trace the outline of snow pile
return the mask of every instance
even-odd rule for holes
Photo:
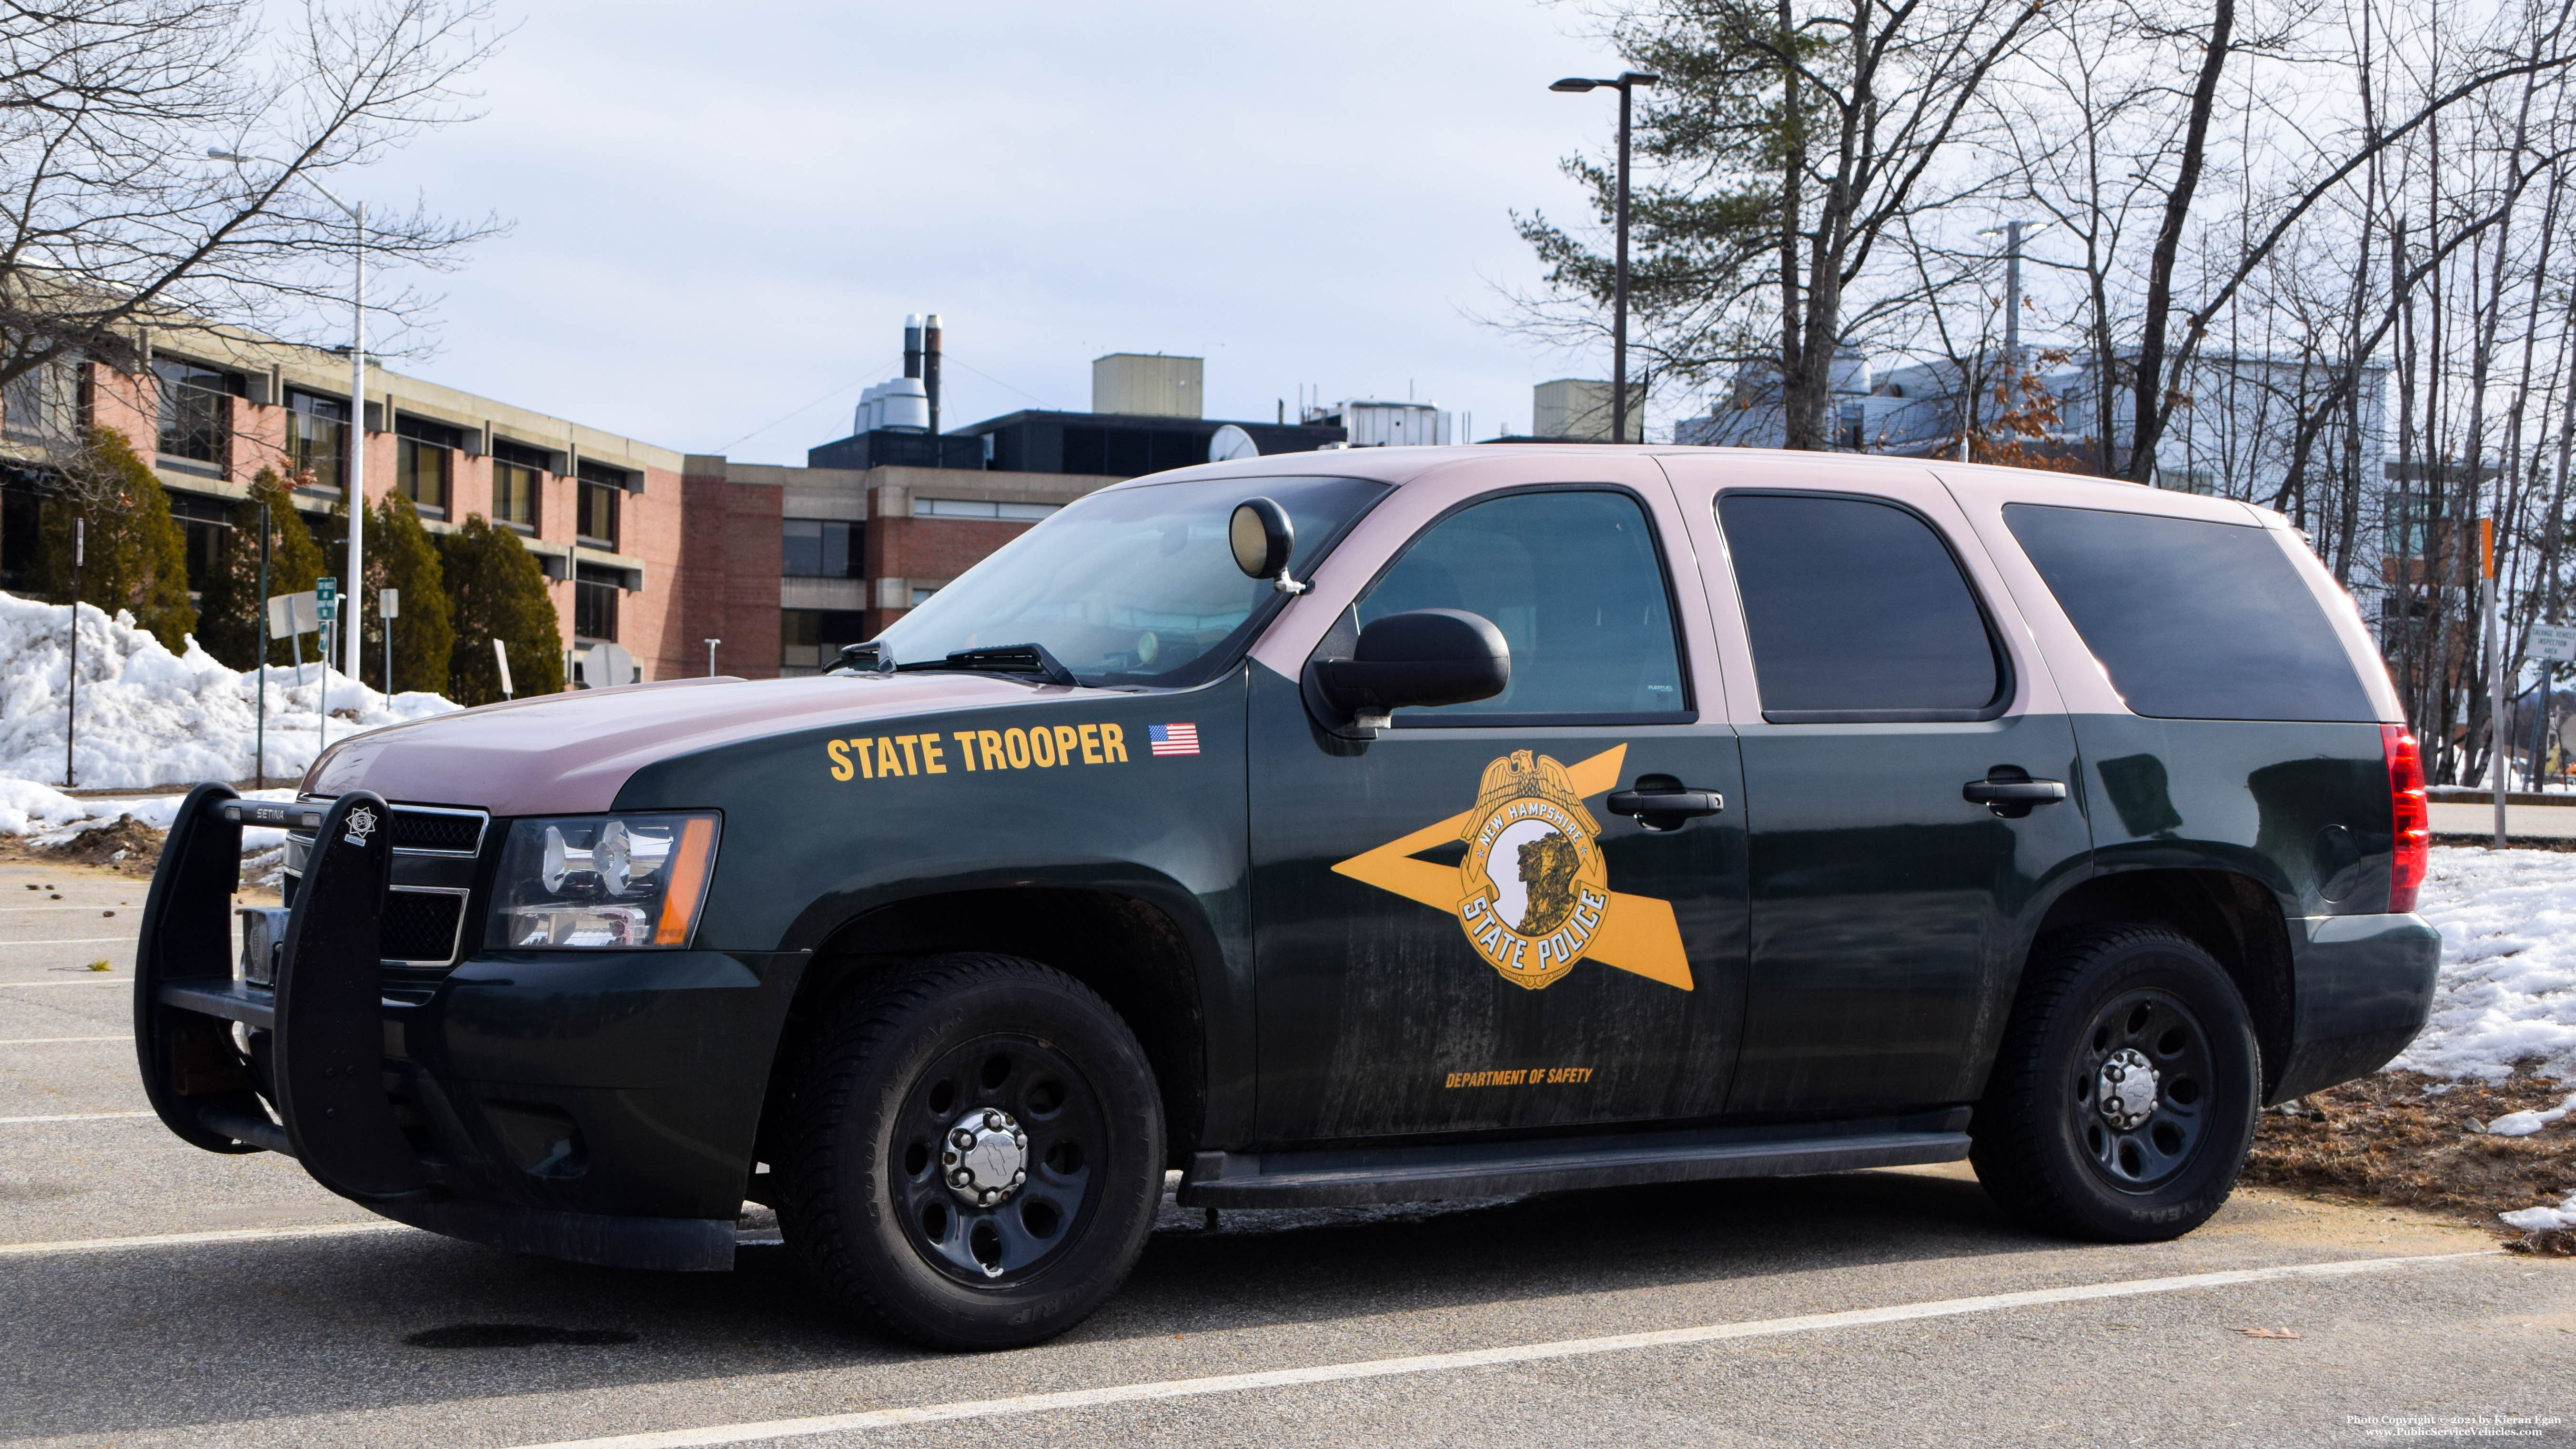
[[[81,605],[76,756],[79,787],[134,787],[253,777],[260,672],[236,673],[187,638],[185,653],[174,655],[122,610],[113,616]],[[41,812],[59,807],[15,788],[33,781],[63,781],[69,650],[67,609],[0,593],[0,831],[19,835],[40,824],[67,822]],[[267,670],[266,775],[291,779],[302,774],[319,752],[323,741],[322,706],[327,689],[330,739],[461,708],[432,692],[402,692],[389,697],[315,663]]]
[[[2500,1220],[2510,1226],[2523,1231],[2533,1233],[2557,1229],[2576,1228],[2576,1194],[2572,1194],[2556,1208],[2544,1206],[2498,1214]]]
[[[154,830],[167,831],[186,798],[185,793],[149,796],[74,797],[39,784],[21,780],[0,779],[0,835],[24,835],[31,845],[51,848],[69,843],[81,835],[129,816]],[[287,831],[274,827],[246,826],[244,832],[244,853],[281,848]],[[297,793],[293,786],[240,792],[244,799],[291,802]]]
[[[2430,1021],[2411,1046],[2390,1065],[2438,1076],[2503,1080],[2519,1059],[2539,1058],[2542,1072],[2562,1077],[2576,1076],[2576,854],[2550,851],[2435,847],[2418,911],[2443,934],[2442,959]]]
[[[2565,1119],[2576,1109],[2576,1094],[2571,1094],[2556,1107],[2545,1111],[2526,1110],[2507,1113],[2485,1124],[2483,1131],[2488,1134],[2502,1136],[2526,1136],[2538,1133],[2543,1127]]]

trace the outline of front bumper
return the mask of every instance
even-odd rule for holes
[[[2411,1042],[2429,1016],[2440,955],[2441,935],[2419,916],[2375,914],[2291,919],[2294,1007],[2291,1049],[2267,1101],[2285,1101],[2377,1071]]]
[[[146,909],[138,956],[136,1039],[142,1078],[158,1116],[180,1137],[213,1152],[269,1150],[293,1154],[321,1184],[385,1216],[443,1234],[525,1252],[609,1266],[702,1270],[729,1268],[771,1056],[804,954],[686,951],[493,953],[463,960],[422,999],[386,1000],[377,927],[387,881],[385,831],[348,831],[348,814],[385,803],[361,791],[322,807],[255,805],[211,784],[194,791],[172,827]],[[228,918],[244,821],[321,827],[291,913],[273,991],[234,978]]]

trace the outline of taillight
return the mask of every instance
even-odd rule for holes
[[[2382,724],[2383,748],[2388,773],[2393,831],[2393,848],[2388,909],[2389,913],[2413,912],[2427,868],[2430,837],[2429,816],[2422,764],[2417,740],[2400,724]]]

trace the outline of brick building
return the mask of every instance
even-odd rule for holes
[[[672,450],[370,365],[361,435],[367,500],[407,493],[431,532],[444,535],[475,514],[515,531],[544,567],[566,645],[621,644],[650,680],[690,676],[714,672],[752,678],[814,672],[1066,503],[1123,478],[1203,459],[1220,428],[1243,430],[1267,453],[1339,445],[1342,428],[1304,423],[1225,424],[1195,417],[1196,359],[1117,357],[1094,371],[1111,405],[1088,413],[1017,413],[939,435],[917,427],[873,427],[813,449],[806,467],[748,464]],[[0,589],[29,589],[52,449],[91,423],[121,431],[162,481],[188,542],[193,587],[225,546],[230,509],[264,466],[305,480],[295,497],[316,525],[344,495],[349,433],[347,357],[226,328],[156,328],[145,363],[131,372],[89,362],[22,378],[0,401]],[[1125,377],[1139,366],[1185,379],[1189,411],[1141,412]]]

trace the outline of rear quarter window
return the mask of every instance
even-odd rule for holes
[[[2148,717],[2275,721],[2373,721],[2377,716],[2339,636],[2278,539],[2256,526],[2057,506],[2014,504],[2003,509],[2006,523],[2132,712]]]

